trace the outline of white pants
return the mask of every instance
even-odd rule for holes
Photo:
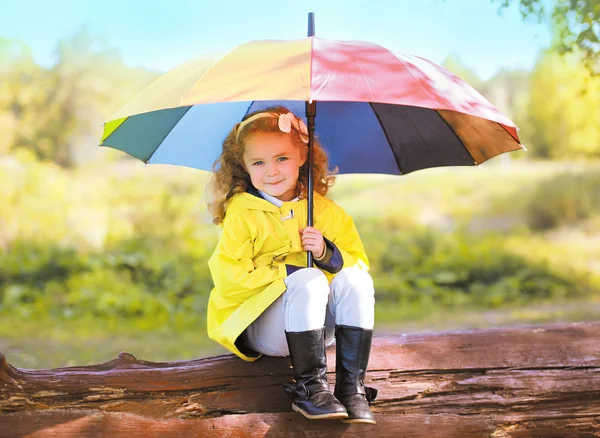
[[[326,327],[326,345],[331,345],[334,340],[335,324],[374,329],[374,290],[372,278],[368,273],[357,267],[343,268],[334,278],[330,286],[323,272],[316,268],[303,268],[293,273],[284,280],[287,287],[286,291],[253,322],[246,330],[247,346],[260,353],[270,356],[289,356],[285,331],[300,332]]]

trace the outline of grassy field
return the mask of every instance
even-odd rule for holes
[[[116,358],[120,352],[129,352],[140,359],[155,361],[172,361],[198,358],[229,353],[206,337],[204,318],[198,318],[196,326],[190,323],[180,327],[164,325],[157,329],[142,329],[125,320],[114,326],[110,326],[100,319],[67,321],[49,318],[33,320],[10,318],[10,324],[0,324],[0,350],[12,365],[32,369],[52,368],[103,363]],[[400,308],[387,305],[376,307],[376,335],[384,335],[420,332],[434,332],[479,329],[508,326],[595,321],[600,320],[600,297],[577,301],[553,302],[524,306],[506,307],[496,309],[465,308],[457,310],[447,309],[434,306],[430,308]]]
[[[226,352],[206,337],[204,315],[210,284],[206,261],[218,236],[218,228],[212,225],[202,203],[206,175],[195,170],[130,163],[65,171],[48,164],[13,161],[0,162],[0,325],[0,350],[13,365],[28,368],[45,368],[106,362],[126,350],[141,359],[159,361],[188,359]],[[599,320],[600,312],[600,162],[572,163],[511,161],[502,156],[478,168],[435,168],[400,177],[363,175],[341,176],[329,195],[354,216],[371,260],[377,295],[377,330],[379,334],[470,329],[514,325]]]

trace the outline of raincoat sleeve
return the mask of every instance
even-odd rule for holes
[[[231,302],[241,303],[261,291],[267,286],[277,280],[286,277],[286,268],[283,263],[279,263],[257,267],[255,267],[253,260],[253,239],[247,222],[241,214],[227,214],[223,223],[223,232],[214,253],[209,261],[209,266],[215,287],[221,297]]]
[[[339,205],[333,203],[331,214],[332,223],[330,228],[334,231],[328,237],[335,245],[341,254],[344,268],[357,265],[365,271],[369,271],[369,262],[359,235],[352,217],[345,212]]]
[[[327,271],[334,274],[340,271],[343,267],[343,258],[341,253],[337,247],[333,242],[328,239],[324,237],[326,248],[325,253],[322,259],[313,259],[316,266]]]

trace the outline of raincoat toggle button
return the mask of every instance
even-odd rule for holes
[[[282,254],[273,256],[273,261],[276,262],[283,262],[285,261],[287,257],[287,253]]]

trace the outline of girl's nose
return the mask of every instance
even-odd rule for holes
[[[278,174],[279,172],[279,171],[276,165],[269,165],[267,169],[267,175],[270,176],[274,176]]]

